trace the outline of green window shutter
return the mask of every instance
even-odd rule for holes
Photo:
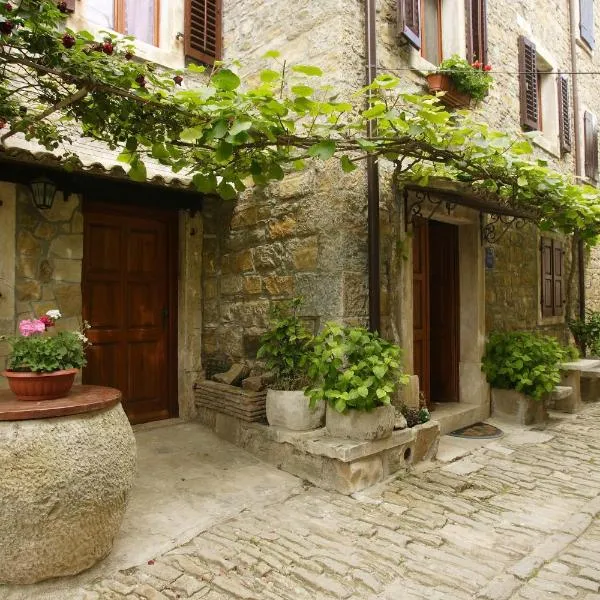
[[[565,300],[564,287],[564,251],[560,242],[553,240],[552,244],[553,254],[553,316],[559,316],[564,314],[564,304]]]

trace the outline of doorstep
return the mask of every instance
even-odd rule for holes
[[[469,426],[486,419],[490,416],[490,408],[488,404],[480,405],[463,403],[449,402],[447,403],[433,403],[431,409],[431,417],[439,423],[441,435],[445,435],[460,428]]]
[[[434,421],[402,430],[394,431],[388,439],[372,441],[357,441],[327,437],[325,428],[307,432],[297,432],[271,427],[265,424],[246,422],[234,416],[221,413],[206,407],[198,407],[198,419],[217,434],[261,459],[276,466],[321,488],[345,494],[351,494],[376,484],[417,462],[435,458],[440,435],[438,422]]]

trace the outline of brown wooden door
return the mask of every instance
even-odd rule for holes
[[[174,266],[176,243],[176,214],[165,211],[150,212],[138,207],[128,208],[85,202],[84,207],[83,311],[84,318],[92,325],[89,334],[92,345],[88,354],[88,364],[84,371],[84,383],[116,387],[122,391],[124,408],[131,422],[137,423],[177,416],[175,343],[176,273]]]
[[[430,357],[430,387],[431,399],[436,402],[457,402],[459,398],[459,336],[458,237],[458,227],[435,221],[429,221],[429,265]]]
[[[423,219],[416,219],[413,228],[413,373],[418,376],[420,389],[427,404],[430,404],[429,345],[429,232],[428,221]]]

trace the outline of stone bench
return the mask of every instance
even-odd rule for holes
[[[578,359],[580,360],[571,361],[560,365],[562,376],[561,385],[567,386],[572,388],[573,392],[570,397],[560,401],[555,407],[556,410],[573,413],[580,409],[583,402],[594,402],[600,400],[600,360],[594,359]]]

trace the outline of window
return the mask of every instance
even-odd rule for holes
[[[222,0],[187,0],[185,6],[185,53],[187,57],[209,64],[213,64],[215,60],[222,59]]]
[[[421,23],[421,54],[426,60],[435,65],[439,65],[442,60],[442,0],[421,0],[421,12],[422,16]]]
[[[594,184],[598,182],[598,125],[596,115],[586,110],[584,116],[584,144],[585,166],[585,176]]]
[[[467,15],[465,9],[465,0],[397,0],[398,14],[398,33],[403,37],[417,50],[409,54],[411,67],[423,71],[429,71],[432,65],[438,65],[444,58],[455,54],[464,55],[466,45],[465,36]]]
[[[541,238],[540,242],[541,260],[541,305],[543,317],[560,316],[564,314],[564,287],[563,283],[564,265],[564,251],[561,243],[556,240],[545,238]]]
[[[158,45],[159,0],[88,0],[86,4],[86,17],[92,22],[103,28],[114,30],[121,33],[135,36],[139,40],[154,45]]]
[[[487,51],[487,0],[466,0],[466,15],[467,37],[467,59],[471,64],[477,60],[485,64],[488,62]]]
[[[594,0],[579,0],[580,33],[581,39],[587,44],[590,49],[594,49],[595,45],[594,30]]]
[[[525,129],[531,131],[539,131],[542,135],[534,138],[534,142],[556,156],[571,150],[571,134],[568,80],[564,75],[557,75],[554,67],[545,57],[546,51],[538,49],[535,43],[521,35],[519,39],[519,62],[521,125]]]

